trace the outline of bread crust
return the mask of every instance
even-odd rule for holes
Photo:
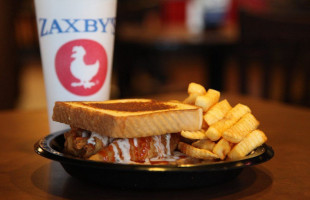
[[[192,131],[201,129],[202,119],[202,112],[201,108],[195,106],[173,102],[158,102],[167,105],[171,105],[171,108],[158,110],[127,112],[94,108],[90,105],[93,103],[102,103],[100,104],[108,103],[143,102],[154,101],[149,99],[127,99],[123,100],[112,100],[104,102],[56,102],[54,107],[53,116],[53,120],[59,122],[67,124],[76,127],[95,132],[102,135],[117,138],[127,138],[144,137],[179,132],[183,130],[187,130]]]

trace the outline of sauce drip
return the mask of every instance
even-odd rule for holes
[[[181,157],[177,156],[173,156],[170,148],[171,134],[167,134],[162,136],[155,136],[139,138],[121,139],[116,139],[111,143],[107,146],[102,149],[99,153],[103,158],[104,161],[122,163],[130,163],[153,164],[167,164],[172,161],[175,161]],[[153,158],[148,159],[149,156],[153,156]]]

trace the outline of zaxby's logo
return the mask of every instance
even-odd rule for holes
[[[108,64],[106,51],[103,46],[92,40],[80,39],[66,43],[60,47],[56,55],[55,62],[55,66],[57,75],[59,80],[63,86],[65,88],[70,92],[77,95],[83,96],[87,96],[92,95],[99,91],[103,85],[105,81],[107,73]]]

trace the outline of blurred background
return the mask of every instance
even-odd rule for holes
[[[306,0],[190,0],[118,0],[118,13],[111,94],[111,98],[126,98],[173,92],[186,92],[189,82],[197,82],[208,88],[212,88],[228,93],[233,93],[271,100],[304,107],[310,107],[310,1]],[[37,33],[33,0],[13,1],[0,1],[0,37],[0,109],[19,109],[23,110],[45,108],[45,92]]]

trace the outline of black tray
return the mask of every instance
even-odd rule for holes
[[[64,139],[63,135],[65,131],[61,131],[49,135],[38,141],[34,146],[35,152],[44,157],[60,162],[64,168],[71,176],[87,181],[89,181],[112,187],[147,188],[176,188],[193,187],[213,185],[219,183],[232,179],[239,175],[244,168],[262,163],[268,161],[273,157],[274,153],[273,149],[269,146],[265,144],[259,147],[252,153],[243,159],[234,161],[223,161],[208,163],[184,165],[179,166],[173,165],[150,165],[128,164],[118,164],[92,161],[79,159],[63,154]]]

